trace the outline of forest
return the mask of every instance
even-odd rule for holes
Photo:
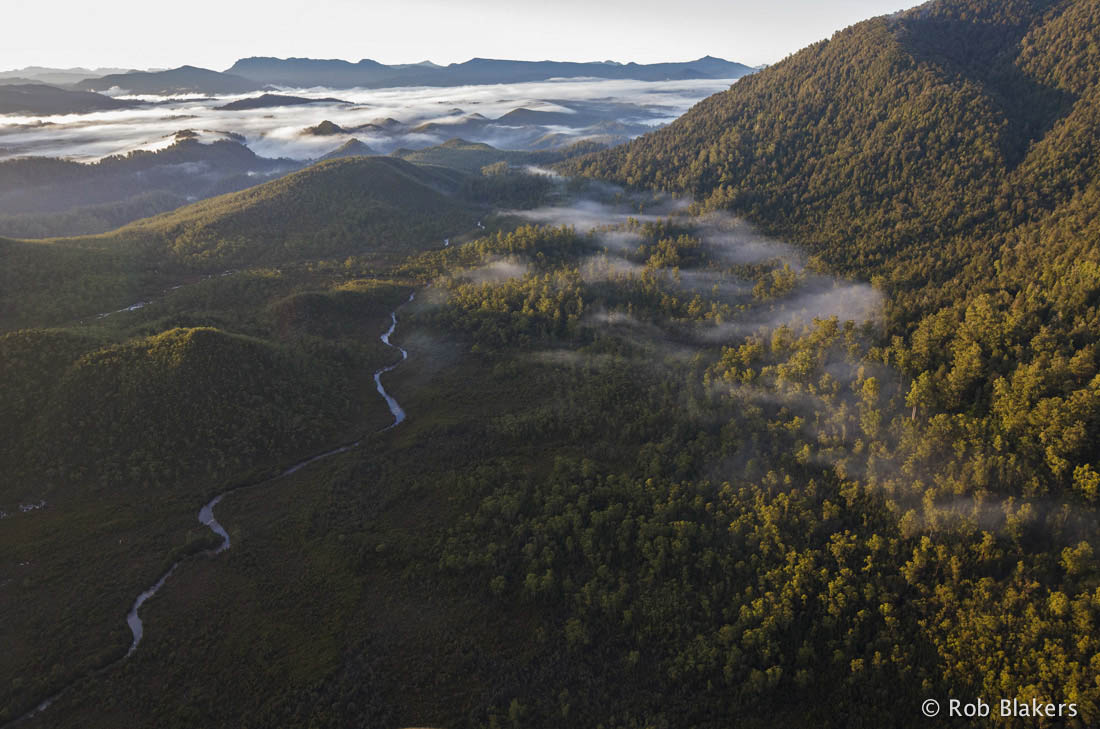
[[[610,150],[581,145],[534,173],[487,157],[483,147],[458,141],[416,156],[341,158],[94,236],[0,242],[0,500],[1,726],[55,694],[57,701],[19,726],[278,727],[916,727],[957,725],[921,714],[925,699],[1073,703],[1077,715],[1048,720],[993,714],[965,725],[1090,727],[1100,723],[1100,450],[1100,146],[1100,9],[1088,0],[941,0],[853,26],[711,96],[669,126]],[[409,357],[382,378],[409,418],[395,429],[371,373],[399,359],[378,338],[390,324]],[[146,636],[130,657],[125,615],[133,599],[178,561],[170,581],[143,608]],[[215,537],[194,519],[200,505],[226,491],[217,513],[234,546],[210,556]],[[282,468],[351,441],[361,445],[272,480]]]

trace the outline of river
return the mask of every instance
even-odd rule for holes
[[[261,486],[293,474],[312,463],[358,448],[363,443],[362,439],[309,457],[294,464],[272,477],[263,481],[227,490],[216,495],[199,510],[197,520],[222,540],[219,545],[204,552],[206,556],[213,557],[229,549],[231,545],[230,533],[216,520],[214,509],[225,497],[237,489]],[[377,391],[386,403],[393,418],[393,422],[376,432],[385,432],[401,424],[406,418],[406,413],[394,397],[388,393],[382,383],[381,377],[394,369],[408,358],[408,351],[390,341],[397,327],[397,310],[414,300],[414,291],[403,304],[390,313],[390,326],[379,338],[385,345],[400,352],[401,358],[397,362],[382,367],[374,372],[373,377]],[[126,655],[99,669],[95,673],[103,672],[129,657],[136,651],[144,635],[144,623],[140,616],[141,607],[161,589],[181,564],[183,560],[173,564],[154,584],[137,596],[126,618],[133,637]],[[13,726],[40,713],[48,708],[74,685],[76,681],[42,701],[31,710],[5,725],[3,729]],[[129,311],[138,307],[129,307]]]

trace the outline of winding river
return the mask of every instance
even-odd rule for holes
[[[204,551],[205,555],[212,557],[229,549],[231,545],[230,535],[214,516],[214,509],[228,494],[237,489],[264,485],[293,474],[313,463],[354,449],[362,445],[363,439],[312,456],[296,463],[274,476],[263,481],[236,487],[219,493],[198,511],[198,521],[208,528],[222,540],[217,547]],[[412,292],[404,303],[390,313],[390,326],[379,338],[385,345],[400,352],[401,358],[397,362],[382,367],[373,373],[377,391],[385,401],[393,418],[391,423],[376,432],[380,433],[387,431],[401,424],[406,418],[406,413],[397,401],[385,389],[381,380],[383,375],[393,370],[408,358],[408,351],[390,341],[396,329],[398,309],[413,301],[416,292]],[[139,612],[144,603],[160,590],[184,560],[180,560],[174,564],[152,585],[136,598],[127,616],[127,622],[132,634],[132,642],[125,656],[97,670],[96,674],[106,671],[135,652],[144,635],[144,625]],[[73,686],[75,682],[43,701],[26,713],[5,725],[3,729],[13,726],[45,710]]]
[[[407,418],[402,406],[385,390],[380,376],[393,370],[409,357],[407,350],[390,342],[390,338],[397,327],[396,309],[390,313],[391,323],[387,331],[380,336],[380,340],[389,347],[398,350],[402,356],[399,361],[378,369],[373,376],[378,393],[384,398],[394,421],[377,432],[384,432],[397,426]],[[137,597],[126,619],[133,636],[127,657],[135,651],[143,636],[143,622],[138,614],[142,605],[162,587],[181,562],[176,562],[157,582]],[[204,553],[212,557],[230,548],[231,540],[227,530],[217,521],[213,509],[235,488],[217,495],[201,508],[197,520],[221,538],[221,543],[216,547]],[[360,446],[363,440],[358,440],[352,443],[314,455],[287,468],[272,478],[248,486],[260,486],[288,476],[315,462],[349,451]],[[404,304],[410,303],[416,295],[413,291]]]

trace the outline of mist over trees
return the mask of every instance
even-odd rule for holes
[[[855,25],[705,100],[676,122],[619,147],[582,144],[519,153],[461,139],[387,156],[338,156],[252,188],[214,197],[98,235],[36,241],[0,239],[0,598],[12,649],[0,653],[0,722],[63,690],[28,726],[287,727],[925,727],[924,701],[1016,699],[1074,706],[1051,723],[1080,728],[1100,723],[1100,531],[1100,192],[1096,125],[1100,88],[1100,11],[1086,0],[941,0]],[[124,617],[135,597],[178,562],[171,579],[145,607],[146,636],[132,656]],[[219,493],[218,515],[234,546],[219,555],[195,512]],[[21,180],[70,173],[64,161],[0,165]],[[395,429],[373,373],[399,362],[382,377],[408,417]],[[1036,719],[993,713],[974,725],[1016,728]],[[278,63],[270,68],[311,73],[314,65]],[[409,359],[378,340],[388,330]]]

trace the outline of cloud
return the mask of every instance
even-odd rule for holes
[[[557,172],[553,170],[533,165],[528,165],[523,168],[525,172],[532,175],[548,177],[554,180],[564,180],[565,178]]]
[[[553,226],[562,225],[573,226],[580,232],[587,232],[599,228],[625,224],[631,218],[641,222],[652,222],[658,219],[658,215],[632,212],[628,205],[615,205],[595,200],[581,200],[569,205],[543,207],[530,210],[504,211],[506,215],[513,215],[534,223]]]
[[[266,157],[316,158],[355,136],[385,154],[399,147],[424,147],[446,141],[445,130],[430,134],[411,133],[412,127],[431,121],[450,121],[476,113],[493,120],[517,108],[556,113],[553,124],[518,127],[487,125],[479,132],[464,137],[508,148],[527,148],[549,132],[560,132],[570,138],[594,135],[593,121],[612,120],[638,126],[638,132],[661,119],[677,116],[706,96],[725,89],[728,83],[703,80],[656,82],[592,79],[569,79],[556,81],[452,87],[412,87],[381,89],[280,88],[278,92],[309,98],[337,97],[349,103],[327,103],[227,112],[214,108],[250,95],[231,95],[212,97],[128,97],[150,102],[149,106],[132,109],[44,117],[12,115],[0,116],[0,158],[29,155],[60,156],[89,161],[135,149],[146,149],[181,128],[221,129],[244,135],[250,148]],[[395,131],[369,130],[327,137],[302,136],[301,130],[327,119],[349,130],[391,116],[405,125]],[[575,124],[561,121],[575,116]]]
[[[622,258],[604,255],[591,256],[580,264],[580,272],[582,280],[589,282],[602,281],[641,275],[646,271],[645,267]]]
[[[455,277],[467,280],[476,284],[496,284],[512,279],[524,278],[530,270],[528,265],[516,259],[499,259],[480,267],[459,272]]]
[[[800,287],[784,298],[746,309],[733,320],[700,329],[698,334],[709,342],[727,342],[765,330],[771,330],[785,325],[799,328],[812,324],[815,319],[823,320],[835,317],[841,321],[852,321],[859,324],[881,320],[884,302],[880,293],[867,284],[846,282],[822,277],[809,284]]]
[[[799,271],[804,267],[804,256],[799,250],[784,242],[769,238],[761,234],[745,221],[724,213],[711,213],[701,218],[703,227],[701,238],[703,244],[726,263],[735,264],[748,264],[761,263],[778,259],[790,264],[794,270]]]
[[[643,237],[638,233],[633,231],[617,230],[612,231],[603,231],[597,234],[596,239],[599,244],[612,251],[623,252],[636,250],[643,242]]]

